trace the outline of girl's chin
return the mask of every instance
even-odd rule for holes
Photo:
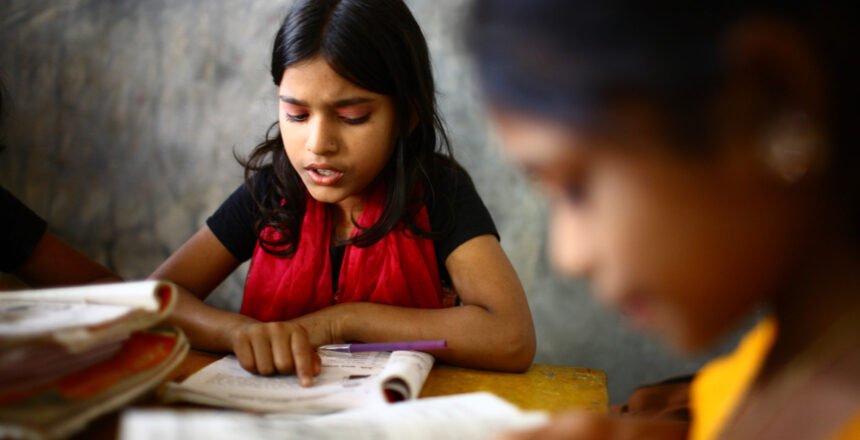
[[[655,332],[656,336],[675,352],[684,356],[693,356],[701,354],[713,348],[716,342],[720,339],[718,335],[703,334],[703,333],[694,329],[662,328],[658,328]]]
[[[349,197],[349,194],[345,194],[343,190],[331,188],[322,188],[311,186],[307,186],[308,192],[313,199],[322,203],[335,204],[343,201]]]
[[[322,203],[326,203],[333,204],[342,201],[344,197],[334,194],[330,191],[316,191],[310,190],[309,193],[312,198],[317,201]]]

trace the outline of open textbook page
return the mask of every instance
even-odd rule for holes
[[[302,387],[295,375],[261,376],[250,373],[242,368],[235,356],[227,356],[199,371],[180,384],[169,383],[163,392],[163,399],[169,401],[183,400],[202,404],[262,412],[325,413],[360,407],[416,398],[433,364],[434,358],[427,353],[412,351],[351,353],[340,353],[320,350],[322,365],[321,372],[310,387]]]
[[[333,440],[337,439],[364,440],[408,439],[413,440],[436,439],[480,440],[489,439],[503,432],[533,428],[547,422],[546,413],[523,412],[511,404],[490,393],[473,393],[424,399],[376,408],[360,409],[296,421],[280,415],[259,415],[235,412],[195,410],[188,411],[136,409],[124,412],[121,419],[120,436],[121,440],[178,440],[190,438],[204,438],[208,440],[235,439],[284,439]]]

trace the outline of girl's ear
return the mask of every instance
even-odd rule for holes
[[[779,102],[759,103],[774,105],[787,105],[804,111],[816,118],[820,118],[825,107],[825,83],[821,63],[809,40],[791,23],[779,19],[762,17],[746,19],[729,30],[725,54],[728,65],[728,79],[738,85],[748,87],[747,91],[755,93],[754,99],[769,99]]]
[[[824,73],[810,41],[790,23],[781,19],[760,17],[747,19],[737,24],[728,33],[725,48],[726,72],[723,97],[718,109],[722,132],[727,138],[722,142],[747,147],[741,153],[761,164],[770,172],[791,183],[825,161],[827,106]]]

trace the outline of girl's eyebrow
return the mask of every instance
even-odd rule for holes
[[[350,98],[340,99],[328,104],[330,106],[336,108],[346,107],[373,102],[375,100],[370,97],[352,97]],[[285,95],[280,95],[279,97],[281,101],[298,106],[307,107],[311,106],[307,102]]]
[[[332,103],[332,106],[336,108],[352,106],[362,104],[369,103],[374,101],[374,99],[369,97],[354,97],[338,100]]]

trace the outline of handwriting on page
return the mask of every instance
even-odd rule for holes
[[[241,387],[247,389],[289,389],[294,387],[298,384],[296,378],[291,376],[287,377],[270,378],[273,380],[260,380],[266,378],[254,377],[238,377],[233,375],[215,374],[204,383],[208,386],[227,387]]]

